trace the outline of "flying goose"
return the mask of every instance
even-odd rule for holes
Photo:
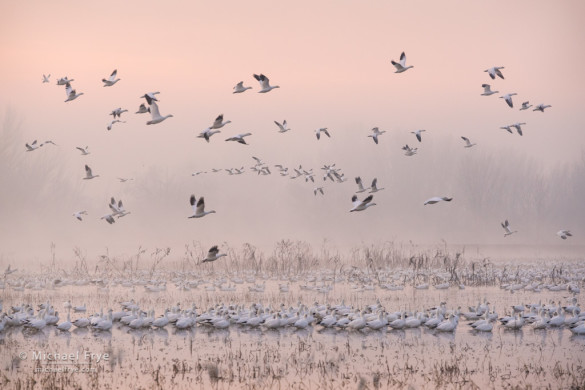
[[[379,191],[384,190],[384,188],[378,188],[377,185],[377,178],[374,178],[371,185],[369,193],[375,193]]]
[[[401,73],[413,67],[412,65],[408,66],[405,65],[406,61],[405,51],[404,53],[403,51],[400,57],[400,62],[398,63],[393,60],[391,60],[392,65],[394,65],[396,69],[395,73]]]
[[[113,125],[116,123],[127,123],[124,121],[120,121],[122,120],[114,119],[116,120],[112,120],[107,126],[107,129],[108,131],[112,129]]]
[[[513,134],[513,132],[511,128],[511,125],[507,125],[509,126],[503,126],[499,128],[502,129],[509,131],[508,132],[512,134]]]
[[[37,140],[35,140],[30,144],[26,143],[25,146],[27,150],[27,152],[33,151],[37,149],[42,146],[44,145],[42,144],[37,144]]]
[[[564,240],[568,239],[566,238],[568,237],[572,237],[572,235],[570,231],[568,230],[559,230],[556,234],[561,238]]]
[[[211,129],[218,129],[224,126],[229,123],[231,123],[231,121],[229,120],[225,122],[223,122],[223,114],[220,114],[215,120],[213,124],[208,128]]]
[[[110,224],[116,223],[114,217],[110,214],[108,214],[103,216],[99,219],[103,219]]]
[[[83,156],[90,154],[90,152],[88,150],[88,146],[84,147],[86,148],[78,147],[75,148],[81,151],[82,155],[85,155]]]
[[[85,180],[89,180],[95,178],[100,176],[98,175],[93,175],[92,172],[91,168],[86,164],[85,167],[86,177],[82,178]]]
[[[116,117],[120,118],[122,113],[129,111],[127,109],[123,109],[120,107],[113,110],[112,111],[109,115],[112,115],[116,120]]]
[[[496,77],[496,75],[502,79],[504,79],[504,77],[500,70],[500,69],[504,69],[504,67],[491,67],[491,68],[484,70],[484,72],[488,72],[489,76],[493,79],[497,78]]]
[[[324,196],[324,191],[323,187],[317,187],[313,189],[315,197],[319,191],[320,192],[322,196],[323,194]]]
[[[407,156],[411,156],[416,154],[418,149],[419,148],[411,148],[407,143],[403,148],[402,146],[402,150],[405,150],[405,155]]]
[[[217,245],[212,247],[211,247],[208,252],[207,257],[201,261],[201,263],[210,262],[212,262],[222,257],[227,256],[227,254],[219,254],[219,250]]]
[[[453,198],[443,197],[434,197],[427,199],[424,203],[424,205],[431,204],[435,204],[441,201],[445,201],[448,202],[452,201]]]
[[[511,231],[509,222],[507,221],[509,220],[505,220],[505,222],[501,223],[501,225],[504,229],[506,233],[505,232],[504,237],[506,237],[513,234],[514,233],[518,232],[516,231]]]
[[[82,221],[82,215],[87,215],[87,211],[83,210],[84,211],[78,211],[74,213],[73,212],[73,216],[77,218],[80,221]]]
[[[272,89],[279,88],[279,86],[270,86],[269,84],[269,80],[266,76],[262,74],[258,75],[254,74],[253,76],[260,84],[262,88],[258,93],[266,93],[272,90]]]
[[[142,96],[139,97],[141,98],[145,98],[147,101],[149,105],[151,100],[158,101],[158,100],[155,96],[156,94],[160,94],[160,92],[158,91],[154,92],[150,92],[146,93]]]
[[[540,104],[538,105],[532,110],[535,111],[539,111],[544,112],[545,109],[553,106],[549,105]]]
[[[466,145],[464,145],[465,148],[469,148],[474,146],[475,145],[477,144],[475,143],[471,143],[471,142],[467,137],[461,136],[461,138],[465,141]]]
[[[147,108],[145,104],[143,102],[139,107],[138,112],[137,110],[136,114],[140,114],[150,112],[150,108]]]
[[[513,108],[513,105],[512,96],[517,95],[517,93],[509,93],[499,97],[505,99],[506,102],[510,108]]]
[[[376,145],[377,143],[378,145],[378,137],[382,134],[386,132],[387,131],[380,131],[378,127],[375,127],[370,130],[374,133],[367,136],[370,137],[372,137]]]
[[[112,86],[119,81],[120,81],[120,79],[116,79],[117,75],[117,70],[114,70],[108,79],[102,79],[102,82],[105,84],[102,86],[107,87]]]
[[[366,210],[368,207],[376,205],[376,203],[371,203],[373,199],[373,195],[370,195],[367,197],[362,201],[358,200],[357,195],[353,195],[351,199],[353,203],[353,206],[351,210],[350,208],[350,212]]]
[[[522,103],[522,108],[521,106],[520,110],[526,110],[533,106],[529,104],[529,101],[527,101]]]
[[[493,91],[491,90],[491,86],[488,84],[482,84],[483,89],[484,87],[484,92],[480,95],[485,96],[489,96],[496,93],[499,93],[499,91]]]
[[[158,106],[155,101],[156,99],[151,98],[147,93],[145,96],[147,101],[149,105],[149,109],[152,117],[152,119],[146,123],[148,125],[157,124],[161,122],[170,117],[174,116],[171,114],[164,116],[160,115]]]
[[[282,123],[282,124],[276,121],[273,122],[279,127],[279,133],[283,133],[288,131],[292,129],[288,128],[287,127],[287,122],[285,119]]]
[[[245,140],[244,137],[252,135],[251,133],[246,133],[242,134],[239,134],[235,136],[229,138],[224,141],[233,141],[246,145],[248,145]]]
[[[206,129],[197,136],[199,138],[204,138],[208,143],[212,135],[222,132],[219,130],[212,130],[209,128]]]
[[[358,191],[355,192],[357,193],[361,193],[366,191],[370,188],[364,188],[363,185],[362,181],[360,176],[356,177],[355,176],[355,181],[358,186]]]
[[[322,132],[330,138],[330,135],[327,128],[321,128],[315,131],[317,139],[319,140],[320,138],[320,133]]]
[[[515,127],[519,135],[521,136],[523,135],[522,132],[521,126],[527,124],[525,123],[518,123],[518,122],[509,126],[511,127]]]
[[[49,74],[47,75],[43,74],[43,79],[42,83],[49,83],[50,80],[49,79],[51,75]]]
[[[253,88],[251,87],[247,87],[243,86],[243,81],[240,81],[233,89],[233,93],[242,93],[249,89]]]
[[[190,216],[187,218],[199,218],[203,217],[208,214],[215,213],[215,211],[214,210],[206,211],[203,209],[205,208],[204,197],[199,198],[199,199],[196,203],[196,199],[195,195],[191,195],[190,199],[190,203],[193,209],[194,213]]]
[[[422,141],[421,133],[427,130],[417,130],[410,133],[415,134],[416,137],[419,142],[423,142]]]
[[[69,80],[67,77],[63,77],[57,80],[57,85],[65,85],[75,80],[73,79]]]
[[[66,85],[66,91],[67,99],[64,101],[66,102],[74,100],[78,97],[84,94],[83,92],[79,93],[76,93],[76,90],[72,89],[72,88],[69,82]]]

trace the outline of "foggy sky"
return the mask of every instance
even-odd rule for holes
[[[504,244],[584,245],[585,215],[580,201],[585,193],[582,93],[585,31],[580,19],[585,7],[581,1],[547,3],[494,1],[487,4],[464,2],[296,2],[294,6],[272,2],[146,3],[102,2],[93,4],[62,2],[5,3],[0,6],[0,43],[3,92],[0,97],[2,144],[0,151],[0,238],[2,261],[48,258],[51,241],[56,243],[60,256],[68,259],[76,246],[86,250],[90,259],[108,248],[115,254],[133,253],[140,244],[149,248],[171,246],[179,257],[184,244],[197,240],[205,246],[251,242],[267,249],[282,238],[319,243],[326,239],[341,247],[363,243],[395,241]],[[318,185],[273,174],[259,177],[249,170],[254,156],[289,167],[313,168]],[[357,174],[369,185],[374,176],[385,190],[374,195],[376,206],[361,213],[349,213]],[[146,126],[148,115],[135,115],[143,93],[160,90],[160,113],[175,116],[155,126]],[[131,214],[111,226],[98,218],[110,212],[107,206],[110,196],[123,200]],[[208,143],[195,137],[221,113],[232,122]],[[218,212],[198,220],[186,219],[192,213],[188,201],[190,194],[205,196],[207,208]],[[323,183],[321,165],[336,163],[349,180],[344,184]],[[54,84],[63,75],[75,79],[72,86],[84,95],[66,104],[64,88]],[[191,177],[192,172],[246,166],[245,175],[229,177],[225,172]],[[279,89],[261,95],[253,73],[264,73]],[[553,105],[545,113],[517,110],[525,100]],[[397,75],[389,60],[397,60],[403,50],[412,69]],[[126,108],[122,123],[107,131],[111,109]],[[513,122],[526,122],[523,138],[499,128]],[[58,143],[27,154],[23,144],[34,140]],[[226,137],[250,131],[249,146],[225,142]],[[483,69],[502,65],[505,79],[491,80]],[[519,234],[504,239],[500,222],[507,218]],[[454,196],[450,204],[422,205],[431,196]],[[116,68],[121,81],[106,89],[101,83]],[[570,228],[576,235],[570,242],[561,242],[554,232]],[[367,136],[375,125],[385,132],[377,146]],[[314,129],[328,127],[333,138],[316,141]],[[420,148],[417,156],[404,157],[401,147],[406,143]],[[254,89],[233,96],[232,87],[240,81]],[[489,97],[480,96],[482,82],[501,92]],[[292,131],[280,135],[274,122],[285,119]],[[515,91],[513,110],[497,97]],[[86,162],[100,178],[82,181]],[[81,223],[71,213],[86,209],[90,215]],[[325,184],[325,197],[314,197],[313,187]],[[420,145],[409,131],[426,129]],[[74,146],[88,146],[92,154],[82,157]],[[461,135],[479,145],[464,150]],[[42,85],[42,74],[51,73],[51,83]],[[119,184],[118,177],[134,177],[134,181]]]

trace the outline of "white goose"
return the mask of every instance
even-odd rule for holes
[[[49,74],[47,75],[43,74],[43,79],[42,83],[49,83],[50,80],[49,79],[51,75]]]
[[[357,193],[361,193],[366,191],[370,188],[364,188],[362,181],[360,176],[356,177],[355,176],[355,181],[358,186],[358,191],[355,192]]]
[[[239,134],[235,136],[229,138],[224,141],[233,141],[237,142],[241,144],[248,145],[245,140],[244,137],[252,135],[252,133],[245,133],[243,134]]]
[[[526,110],[530,108],[531,107],[533,106],[529,104],[529,101],[527,101],[522,103],[522,107],[520,108],[521,112],[522,110]]]
[[[254,74],[253,76],[260,84],[262,88],[258,93],[266,93],[272,90],[272,89],[279,88],[279,86],[270,86],[269,81],[269,80],[266,76],[262,74],[258,75]]]
[[[480,95],[483,96],[489,96],[496,93],[499,93],[499,91],[492,91],[491,88],[490,84],[482,84],[483,89],[484,87],[484,92]]]
[[[111,121],[107,126],[107,130],[110,131],[112,128],[114,124],[119,123],[126,123],[125,121],[117,120],[119,119],[115,119]]]
[[[69,82],[65,85],[67,98],[65,101],[66,102],[74,100],[85,93],[82,92],[80,93],[76,93],[76,89],[75,91],[71,86]]]
[[[190,216],[187,218],[200,218],[212,213],[213,213],[217,212],[214,210],[207,211],[203,210],[205,209],[204,197],[199,198],[199,199],[196,203],[196,200],[195,195],[191,195],[190,199],[190,203],[194,211],[194,213]]]
[[[105,84],[102,86],[107,87],[112,86],[121,80],[118,78],[117,80],[117,70],[114,70],[111,74],[108,79],[102,79],[102,82]]]
[[[33,151],[37,149],[42,146],[44,145],[42,144],[37,144],[37,140],[35,140],[30,144],[26,143],[25,146],[27,150],[27,152]]]
[[[87,146],[84,148],[80,147],[76,147],[76,149],[78,149],[84,156],[90,154],[90,152],[88,150],[88,146]]]
[[[375,193],[379,191],[384,190],[384,188],[378,188],[377,185],[377,178],[374,178],[371,185],[369,193]]]
[[[149,108],[152,119],[146,123],[148,125],[157,124],[161,122],[170,117],[174,116],[171,114],[165,116],[161,116],[159,110],[158,106],[155,101],[156,99],[151,98],[147,93],[145,96],[147,101],[149,105]]]
[[[408,156],[412,156],[416,154],[418,149],[419,148],[412,148],[407,144],[401,149],[405,151],[405,155]]]
[[[568,239],[566,238],[568,237],[572,237],[572,235],[570,231],[568,230],[559,230],[556,234],[561,238],[564,240]]]
[[[87,180],[93,179],[100,176],[98,175],[93,175],[91,168],[86,164],[85,167],[86,176],[82,179]]]
[[[471,143],[471,142],[467,137],[461,136],[461,138],[465,141],[466,145],[464,145],[465,148],[469,148],[474,146],[477,144],[475,143]]]
[[[535,111],[539,111],[544,112],[545,109],[553,106],[549,105],[540,104],[538,105],[532,110]]]
[[[375,144],[378,144],[378,137],[386,132],[387,131],[380,131],[378,127],[375,127],[370,130],[374,133],[367,136],[372,138],[374,140]]]
[[[288,128],[287,127],[287,122],[285,119],[282,123],[282,124],[276,121],[273,122],[278,126],[279,130],[278,132],[280,133],[284,133],[292,129]]]
[[[150,109],[146,107],[147,106],[143,103],[141,104],[140,105],[138,111],[137,110],[136,114],[140,114],[150,112]]]
[[[84,211],[78,211],[74,213],[73,212],[73,216],[77,218],[80,221],[82,221],[82,215],[87,215],[87,211],[83,210]]]
[[[324,196],[324,191],[323,187],[317,187],[313,190],[315,197],[319,191],[320,192],[322,196],[323,194]]]
[[[212,135],[222,132],[219,130],[211,130],[211,128],[207,128],[196,137],[200,138],[204,138],[208,143]]]
[[[518,122],[509,126],[512,127],[516,128],[517,131],[520,136],[524,135],[523,134],[522,131],[521,126],[527,124],[525,123],[520,123]]]
[[[448,202],[452,201],[453,198],[443,197],[434,197],[427,199],[424,203],[424,205],[431,204],[435,204],[442,201]]]
[[[504,69],[504,67],[491,67],[491,68],[484,70],[484,72],[488,72],[489,76],[493,79],[497,78],[496,77],[496,75],[502,79],[504,79],[504,77],[500,70],[500,69]]]
[[[213,124],[208,128],[211,129],[218,129],[222,127],[231,122],[230,120],[224,122],[223,119],[223,114],[220,114],[215,120]]]
[[[99,219],[103,219],[110,224],[116,223],[115,222],[115,220],[112,214],[108,214],[103,216]]]
[[[357,196],[353,194],[352,198],[353,206],[351,210],[350,208],[350,212],[366,210],[368,207],[376,205],[376,203],[371,203],[373,199],[373,195],[370,195],[367,197],[362,201],[358,200]]]
[[[253,88],[251,87],[246,87],[243,85],[243,81],[240,81],[233,89],[233,93],[242,93],[249,89]]]
[[[319,141],[321,132],[322,132],[330,138],[330,135],[327,128],[321,128],[315,131],[317,139],[318,139]]]
[[[207,257],[201,261],[201,263],[210,262],[212,262],[222,257],[227,256],[227,254],[220,254],[219,251],[217,244],[216,246],[211,247],[208,252]]]
[[[117,117],[120,118],[122,113],[127,112],[129,111],[127,109],[123,109],[120,107],[115,109],[109,114],[111,115],[115,118],[114,119]]]
[[[401,73],[413,67],[412,65],[408,66],[406,66],[406,59],[405,52],[402,52],[401,56],[400,57],[400,62],[398,63],[393,60],[391,60],[392,65],[394,65],[396,69],[395,73]]]
[[[505,232],[504,237],[506,237],[513,234],[514,233],[518,232],[516,231],[511,231],[509,222],[507,221],[509,220],[505,220],[505,222],[501,223],[501,225],[504,229],[506,233]]]
[[[506,101],[506,102],[510,108],[513,108],[513,104],[512,97],[513,96],[517,95],[517,93],[509,93],[499,97],[502,98]]]
[[[419,142],[422,142],[422,138],[421,133],[427,130],[417,130],[410,133],[415,134],[416,137]]]
[[[66,77],[62,77],[57,80],[57,85],[65,85],[73,81],[76,81],[73,79],[70,80]]]

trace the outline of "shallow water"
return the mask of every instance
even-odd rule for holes
[[[536,330],[527,325],[521,330],[511,331],[496,324],[492,333],[473,333],[463,318],[454,333],[441,333],[424,327],[405,330],[354,331],[323,328],[317,325],[305,330],[249,328],[233,324],[227,329],[219,330],[202,325],[181,332],[170,325],[161,330],[145,329],[133,330],[117,322],[108,333],[72,327],[72,331],[60,335],[53,327],[30,333],[21,327],[12,327],[0,333],[0,384],[13,388],[113,388],[338,388],[499,388],[514,386],[522,388],[564,388],[585,386],[585,337],[573,335],[567,328]],[[409,285],[400,291],[389,291],[374,285],[374,291],[364,290],[361,284],[346,280],[335,283],[325,278],[309,282],[305,278],[282,280],[256,278],[255,283],[233,284],[237,291],[206,291],[207,282],[189,291],[181,291],[169,280],[165,291],[148,292],[138,284],[134,290],[118,285],[105,291],[92,284],[34,291],[27,289],[21,292],[6,287],[2,294],[5,312],[12,305],[27,302],[35,305],[50,300],[59,311],[66,300],[71,300],[73,305],[87,304],[87,315],[108,308],[120,310],[119,302],[134,298],[144,310],[155,309],[159,316],[166,308],[179,303],[185,309],[195,303],[199,313],[218,303],[250,304],[256,301],[273,308],[295,306],[300,302],[310,306],[315,302],[337,304],[342,302],[360,308],[380,301],[387,311],[427,309],[444,301],[450,309],[467,308],[487,299],[501,316],[514,304],[559,301],[564,304],[570,296],[566,290],[536,292],[521,290],[512,293],[497,286],[418,290]],[[53,362],[33,358],[42,352],[74,353],[76,358],[56,367]],[[300,289],[301,285],[333,287],[328,293]],[[265,293],[250,292],[248,287],[265,282]],[[108,354],[108,359],[84,358],[86,353]],[[289,283],[291,292],[279,293],[278,283]],[[71,313],[71,321],[86,315]],[[35,372],[59,370],[66,372]]]

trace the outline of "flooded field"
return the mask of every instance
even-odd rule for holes
[[[258,389],[294,388],[298,389],[457,388],[583,388],[585,384],[585,336],[580,330],[580,291],[585,273],[585,262],[577,260],[515,264],[465,261],[457,256],[446,255],[425,261],[423,255],[384,268],[377,256],[357,266],[336,266],[331,269],[306,266],[286,271],[270,265],[242,267],[229,272],[220,264],[174,271],[155,266],[115,273],[104,269],[100,275],[88,273],[84,276],[56,271],[9,275],[2,284],[3,316],[0,337],[0,387],[21,389],[52,388],[222,389],[235,388]],[[481,331],[475,330],[469,325],[484,317],[491,326]],[[452,330],[427,321],[434,318],[454,325]],[[56,327],[67,321],[67,312],[73,325],[63,332]],[[51,322],[50,315],[60,318],[52,325],[37,322]],[[121,316],[135,315],[133,321],[119,320]],[[82,325],[93,318],[98,325]],[[522,322],[514,327],[511,321]]]

